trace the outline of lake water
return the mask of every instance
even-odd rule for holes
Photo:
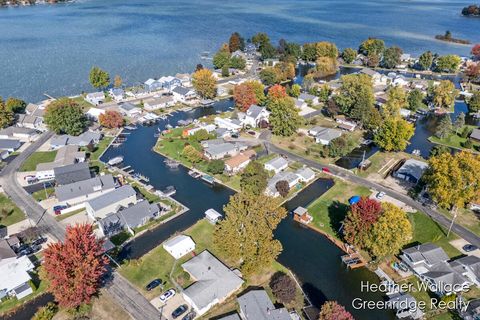
[[[472,1],[402,0],[368,0],[364,1],[342,0],[259,1],[171,0],[82,0],[63,5],[5,8],[0,9],[0,72],[0,96],[17,96],[33,102],[42,99],[45,92],[55,96],[75,94],[93,89],[88,85],[88,74],[92,65],[98,65],[110,72],[112,76],[119,73],[127,84],[140,83],[150,77],[191,71],[197,63],[204,62],[199,58],[203,51],[216,51],[232,32],[238,31],[247,38],[259,31],[267,32],[275,43],[281,38],[301,43],[324,40],[336,42],[340,48],[357,47],[361,41],[370,36],[381,37],[390,45],[399,45],[407,52],[418,54],[428,49],[443,54],[447,53],[468,54],[470,47],[441,42],[434,39],[434,35],[450,30],[454,36],[480,42],[480,20],[465,18],[460,15],[460,9]]]

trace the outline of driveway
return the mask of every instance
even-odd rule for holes
[[[387,202],[392,204],[402,209],[403,211],[408,212],[416,212],[417,210],[407,205],[403,202],[392,197],[388,195],[386,195],[380,200],[377,199],[376,196],[378,193],[378,191],[373,191],[369,198],[372,199],[382,202]]]
[[[466,255],[471,255],[476,256],[480,258],[480,249],[474,250],[476,251],[468,252],[464,251],[462,248],[464,245],[469,244],[466,240],[462,239],[455,239],[457,240],[450,241],[450,244],[460,251],[462,253]]]
[[[162,315],[162,319],[166,319],[170,320],[174,319],[171,315],[174,310],[180,306],[184,304],[186,304],[189,308],[189,310],[176,319],[180,318],[180,319],[184,316],[189,312],[191,307],[189,305],[185,300],[180,292],[177,291],[176,295],[165,303],[165,304],[160,301],[157,297],[151,300],[152,305],[154,305],[157,310],[159,310]]]

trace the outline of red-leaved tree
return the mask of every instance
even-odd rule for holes
[[[475,44],[477,45],[474,45],[471,51],[471,53],[476,59],[480,59],[480,44]]]
[[[319,316],[318,320],[354,320],[353,316],[341,305],[334,301],[326,301],[322,306]]]
[[[107,110],[104,114],[100,114],[99,117],[99,121],[101,125],[107,128],[118,128],[123,126],[124,124],[124,119],[121,113],[117,111],[113,110]]]
[[[465,73],[470,80],[474,82],[478,82],[480,77],[480,62],[475,63],[471,62],[473,63],[469,63],[466,68]]]
[[[254,89],[249,85],[246,83],[241,83],[243,84],[236,85],[234,88],[234,100],[237,107],[238,108],[243,112],[247,111],[251,105],[256,104],[258,103]]]
[[[65,241],[57,243],[50,244],[44,252],[44,270],[42,277],[48,282],[48,290],[54,295],[55,299],[61,307],[70,308],[76,308],[82,304],[89,303],[92,296],[97,293],[100,285],[100,279],[105,272],[108,259],[104,257],[102,248],[103,240],[97,239],[90,224],[77,224],[76,226],[67,226]]]
[[[286,89],[282,85],[276,84],[269,88],[268,93],[268,98],[271,100],[275,100],[282,99],[286,97],[287,97]]]
[[[344,221],[343,232],[345,240],[349,243],[363,248],[368,240],[369,232],[374,223],[377,221],[382,211],[381,203],[372,198],[362,197],[359,201],[351,206]]]

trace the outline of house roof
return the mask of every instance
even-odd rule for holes
[[[28,282],[31,278],[28,272],[34,268],[33,264],[27,256],[22,256],[8,263],[0,264],[0,292],[5,291],[10,291]]]
[[[448,256],[442,248],[434,244],[430,243],[426,243],[420,245],[408,248],[403,250],[403,252],[409,255],[412,259],[414,263],[425,261],[430,265],[433,265],[442,262],[446,261],[450,258]]]
[[[215,220],[222,217],[222,213],[221,215],[219,212],[212,208],[209,209],[205,211],[205,215],[212,220]]]
[[[107,175],[101,176],[65,185],[59,186],[55,188],[55,192],[56,196],[59,201],[67,201],[78,197],[87,195],[103,190],[111,189],[115,187],[115,184],[112,175]]]
[[[16,257],[16,255],[14,251],[11,248],[9,244],[6,240],[2,239],[0,239],[0,262],[4,259],[6,259]]]
[[[209,153],[211,155],[221,155],[225,153],[227,153],[236,149],[236,147],[234,144],[230,143],[223,143],[219,144],[209,145],[209,146],[205,148],[205,152]]]
[[[0,130],[0,135],[8,136],[11,137],[15,134],[33,135],[36,134],[36,131],[32,129],[21,127],[20,127],[11,126]]]
[[[183,96],[188,95],[186,94],[190,93],[191,89],[186,88],[182,86],[177,86],[171,91],[173,92]]]
[[[122,102],[124,103],[120,103],[119,106],[122,110],[127,111],[131,111],[135,109],[138,109],[138,107],[131,103],[127,102]]]
[[[362,68],[362,71],[361,69],[360,73],[365,74],[366,74],[373,77],[374,76],[379,75],[379,73],[371,69],[367,68]]]
[[[301,93],[298,98],[301,100],[313,100],[317,97],[308,93]]]
[[[79,159],[83,159],[86,157],[86,153],[83,151],[78,151],[78,147],[76,146],[67,145],[62,147],[58,149],[57,153],[53,162],[45,163],[39,163],[36,167],[36,171],[43,171],[52,170],[57,167],[60,167],[68,165],[73,164]]]
[[[102,195],[96,198],[91,200],[88,202],[92,209],[96,211],[100,210],[108,206],[119,202],[129,197],[136,195],[136,191],[129,185],[124,185],[124,186]]]
[[[152,98],[144,101],[145,104],[154,105],[158,105],[163,104],[174,101],[173,97],[169,96],[163,96],[156,98]]]
[[[311,169],[308,167],[304,167],[299,169],[294,173],[305,180],[309,180],[315,177],[315,172]]]
[[[268,296],[265,290],[252,290],[247,293],[237,298],[238,303],[243,315],[245,316],[246,320],[292,320],[286,308],[278,308],[277,310]]]
[[[276,169],[277,170],[279,170],[287,165],[288,165],[288,161],[282,157],[277,157],[265,163],[265,166],[270,166]]]
[[[184,235],[179,235],[167,241],[163,244],[163,246],[166,250],[170,250],[174,251],[179,250],[183,251],[182,248],[190,248],[195,246],[195,243],[190,236]]]
[[[88,163],[82,162],[54,168],[54,173],[57,184],[61,185],[74,183],[79,181],[86,180],[91,178],[91,174],[89,168]]]
[[[97,132],[90,131],[86,131],[81,134],[77,136],[65,135],[57,135],[51,138],[50,145],[55,147],[57,146],[70,145],[85,146],[91,143],[100,139],[101,137],[101,133]]]
[[[158,81],[156,80],[151,78],[147,80],[143,83],[147,85],[152,85],[154,83]]]
[[[126,224],[130,227],[136,227],[143,224],[143,220],[153,218],[160,212],[160,208],[158,204],[152,203],[151,205],[148,201],[144,200],[133,205],[119,211],[118,214],[122,216]]]
[[[184,294],[188,296],[195,304],[200,309],[207,307],[212,301],[221,300],[229,296],[235,290],[241,286],[244,281],[234,272],[227,267],[207,250],[205,250],[198,255],[181,265],[196,281],[184,290]]]
[[[97,92],[89,93],[86,95],[87,99],[105,99],[105,95],[103,91],[101,92]]]
[[[232,168],[235,168],[248,161],[249,161],[252,156],[256,155],[256,152],[253,150],[245,150],[247,151],[241,153],[226,160],[225,161],[225,165],[227,165]]]
[[[255,119],[257,119],[260,114],[266,109],[257,105],[251,105],[248,110],[247,109],[246,115]]]
[[[11,139],[0,139],[0,149],[15,149],[19,148],[21,144],[19,140]]]
[[[300,216],[301,216],[306,213],[308,213],[308,210],[306,208],[302,207],[298,207],[292,212],[294,213]]]
[[[343,133],[339,130],[328,128],[324,128],[324,129],[318,132],[316,136],[317,139],[324,140],[329,142],[341,136],[342,134]]]
[[[473,130],[470,135],[470,138],[478,140],[480,140],[480,129],[476,129],[478,128],[474,129]]]
[[[428,167],[428,163],[421,161],[413,159],[409,159],[405,161],[405,163],[397,170],[397,174],[401,174],[410,175],[419,180],[422,176],[424,172]]]

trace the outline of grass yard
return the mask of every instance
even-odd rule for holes
[[[55,190],[54,187],[49,187],[45,189],[42,189],[33,193],[32,196],[35,200],[39,202],[47,199],[54,194]]]
[[[4,194],[0,194],[0,226],[8,226],[16,223],[21,221],[25,219],[24,213]]]
[[[463,147],[463,144],[470,138],[464,138],[454,132],[442,139],[439,138],[435,136],[428,137],[429,141],[430,141],[436,144],[446,145],[447,146],[459,149],[462,149],[471,151],[473,149],[468,149]],[[473,130],[477,126],[467,125],[460,130],[459,129],[459,133],[463,131],[465,127],[469,129],[469,130]],[[472,140],[474,148],[474,149],[478,150],[479,147],[480,149],[480,143],[476,142]]]
[[[21,166],[19,171],[24,172],[31,171],[35,171],[38,164],[43,163],[53,162],[57,153],[56,149],[53,151],[48,151],[36,152],[31,155]]]
[[[93,105],[85,100],[83,95],[81,95],[72,99],[79,105],[80,106],[81,106],[84,112],[88,111],[90,108],[94,107]]]
[[[388,152],[378,151],[368,159],[372,162],[370,166],[367,170],[358,171],[358,175],[362,177],[376,176],[383,179],[393,166],[399,161],[404,158],[409,158],[412,156],[401,152]]]
[[[90,153],[90,160],[98,160],[101,155],[109,145],[114,138],[115,137],[104,137],[98,144],[93,152]]]
[[[333,237],[339,238],[337,231],[348,210],[348,199],[354,195],[367,196],[371,193],[367,187],[351,184],[341,180],[336,179],[334,186],[309,205],[307,209],[313,218],[312,224]]]
[[[456,217],[455,222],[459,224],[468,229],[474,233],[480,236],[480,214],[474,212],[474,211],[467,209],[463,208],[458,210],[457,219]],[[449,210],[438,208],[438,211],[448,218],[453,218],[453,214]]]

